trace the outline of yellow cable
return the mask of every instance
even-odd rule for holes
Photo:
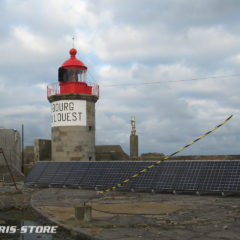
[[[193,141],[170,155],[164,157],[162,160],[158,161],[142,170],[137,173],[133,175],[127,179],[116,185],[117,186],[110,187],[107,189],[102,191],[98,191],[98,194],[104,194],[105,192],[109,192],[113,190],[116,190],[117,188],[123,186],[121,185],[128,182],[132,179],[135,178],[141,174],[146,172],[156,166],[163,162],[163,161],[168,159],[173,156],[182,151],[188,147],[192,145],[201,139],[205,137],[222,126],[230,120],[233,116],[234,115],[231,115],[224,121],[220,124],[214,128]]]

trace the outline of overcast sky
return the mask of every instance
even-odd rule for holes
[[[134,115],[136,119],[137,133],[139,137],[139,152],[158,152],[170,154],[220,123],[230,115],[235,114],[232,120],[212,134],[184,151],[181,155],[198,154],[240,154],[240,36],[240,1],[236,0],[106,0],[85,1],[78,0],[0,0],[0,123],[0,127],[21,129],[21,124],[25,124],[25,145],[32,145],[35,138],[51,138],[50,115],[50,105],[46,97],[46,85],[57,81],[57,69],[69,56],[68,50],[72,47],[72,36],[75,36],[75,47],[78,51],[77,57],[83,61],[88,68],[88,81],[100,84],[100,98],[96,105],[96,144],[120,144],[127,153],[129,153],[130,118]]]

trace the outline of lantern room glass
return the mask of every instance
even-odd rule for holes
[[[68,81],[75,82],[86,82],[86,70],[82,69],[71,68],[67,69],[63,68],[59,68],[59,74],[58,79],[59,77],[59,82],[70,82]]]

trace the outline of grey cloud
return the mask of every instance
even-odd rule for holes
[[[179,1],[171,0],[154,0],[150,1],[148,0],[118,1],[106,0],[104,1],[96,1],[98,8],[103,9],[107,6],[112,10],[114,21],[119,24],[130,24],[135,26],[142,25],[148,27],[154,25],[166,25],[169,30],[177,31],[175,30],[177,29],[181,31],[186,28],[193,26],[226,25],[230,27],[239,17],[239,12],[240,4],[238,0],[231,0],[227,1],[223,0],[213,0],[207,1],[197,0],[193,1],[177,0]]]
[[[0,1],[0,11],[2,19],[0,26],[1,31],[0,44],[0,109],[5,112],[0,115],[0,125],[11,128],[18,128],[24,122],[26,130],[26,142],[31,145],[35,137],[50,138],[50,105],[46,98],[46,90],[36,86],[57,81],[57,68],[69,57],[68,51],[72,46],[71,36],[76,35],[75,45],[78,50],[79,56],[89,67],[89,79],[100,83],[100,99],[96,106],[97,118],[97,144],[121,144],[125,150],[129,151],[130,116],[136,115],[140,146],[140,152],[157,152],[171,153],[217,124],[232,112],[238,114],[240,100],[238,96],[239,82],[238,78],[217,80],[175,83],[165,83],[146,86],[137,86],[141,82],[170,81],[216,75],[224,75],[238,72],[240,62],[239,51],[240,39],[238,26],[240,2],[232,0],[228,1],[215,0],[205,1],[166,1],[147,0],[119,1],[105,0],[92,2],[75,0],[71,1],[58,0],[30,1]],[[238,115],[229,124],[187,151],[186,154],[209,154],[238,153],[239,131]],[[131,84],[125,86],[105,87],[112,84]]]

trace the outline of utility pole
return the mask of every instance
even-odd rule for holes
[[[22,147],[22,165],[21,170],[24,175],[24,126],[22,123],[22,145],[21,143]]]

